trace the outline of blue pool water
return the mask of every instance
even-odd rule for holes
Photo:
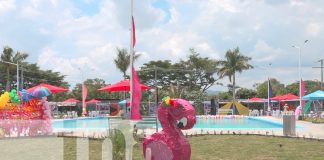
[[[194,127],[195,128],[212,128],[241,129],[239,128],[246,129],[259,129],[282,128],[282,123],[276,122],[266,119],[262,118],[248,117],[242,117],[240,118],[216,118],[218,119],[212,118],[197,118],[197,122]],[[81,128],[87,129],[102,128],[100,129],[108,128],[108,119],[103,117],[98,117],[96,118],[83,118],[75,119],[57,120],[53,120],[52,124],[54,128],[60,128],[79,129],[83,129]]]
[[[231,129],[229,128],[237,129],[241,129],[239,128],[246,129],[261,129],[278,128],[282,128],[282,123],[275,122],[267,119],[250,117],[244,117],[242,118],[219,118],[221,119],[209,118],[205,119],[203,118],[198,118],[196,123],[195,128],[224,128]]]

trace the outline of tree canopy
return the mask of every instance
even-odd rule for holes
[[[28,54],[24,53],[22,53],[18,51],[14,54],[14,53],[13,49],[7,46],[6,47],[5,46],[1,55],[1,65],[4,70],[6,70],[6,88],[5,86],[6,91],[9,91],[12,87],[13,89],[13,84],[17,84],[15,88],[19,89],[20,86],[17,86],[18,82],[11,77],[13,77],[11,73],[13,73],[15,70],[16,72],[17,73],[17,68],[28,56]],[[16,65],[16,66],[14,65],[15,63]],[[16,77],[17,80],[17,76]]]
[[[118,58],[114,59],[114,62],[118,70],[120,70],[123,74],[123,78],[126,79],[128,78],[128,75],[127,77],[126,72],[129,67],[131,62],[130,61],[131,54],[128,53],[126,48],[121,48],[123,49],[118,48],[116,49],[117,51],[117,57]],[[140,56],[140,54],[135,54],[133,58],[134,58],[134,60],[138,59]]]
[[[270,78],[270,82],[272,90],[272,95],[274,96],[278,95],[286,93],[285,92],[285,88],[284,84],[282,84],[276,79],[272,78],[271,80]],[[264,81],[264,82],[257,84],[255,84],[256,88],[257,96],[261,98],[267,98],[268,96],[268,81]]]
[[[151,61],[147,63],[143,64],[139,71],[139,75],[142,82],[151,86],[161,86],[168,90],[171,85],[181,87],[182,89],[191,90],[198,90],[204,92],[213,85],[215,84],[218,79],[213,76],[217,71],[216,65],[216,61],[208,58],[209,57],[201,57],[194,49],[190,49],[190,54],[185,61],[181,59],[179,62],[173,63],[169,60],[159,61]]]
[[[88,92],[87,96],[87,100],[94,99],[116,99],[121,97],[118,97],[118,93],[109,93],[105,91],[99,91],[97,90],[105,86],[106,86],[105,81],[101,79],[96,78],[94,79],[88,79],[84,82],[87,88]],[[75,85],[75,86],[72,90],[72,94],[71,92],[70,97],[72,97],[76,98],[80,100],[82,99],[82,85],[83,84],[79,83]]]
[[[229,78],[230,82],[232,82],[232,86],[233,92],[232,90],[233,96],[233,100],[235,100],[235,88],[236,90],[235,83],[236,85],[235,78],[235,74],[236,72],[240,73],[244,70],[252,69],[254,67],[248,63],[252,58],[245,56],[241,53],[240,52],[239,48],[238,47],[232,50],[231,49],[227,51],[225,55],[225,59],[223,60],[218,61],[217,63],[220,67],[218,71],[218,76],[219,74],[220,78],[227,77]]]

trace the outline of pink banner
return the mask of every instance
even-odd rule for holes
[[[135,47],[136,41],[135,29],[135,25],[134,18],[132,15],[132,39],[133,43],[132,41],[133,45],[133,49]]]
[[[141,120],[142,118],[140,112],[140,103],[142,94],[141,91],[140,81],[135,69],[133,65],[132,67],[132,86],[133,90],[132,95],[131,114],[131,119],[134,120]]]
[[[301,96],[302,98],[305,94],[305,84],[303,80],[301,78]],[[304,105],[305,105],[305,101],[303,100],[302,99],[302,104],[301,108],[303,109]]]
[[[86,102],[87,92],[87,88],[85,84],[83,82],[82,87],[82,102],[83,110],[82,115],[86,115],[87,114],[86,107]]]

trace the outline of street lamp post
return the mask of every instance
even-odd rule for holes
[[[159,104],[159,103],[160,97],[159,99],[161,88],[162,90],[162,86],[156,86],[156,106],[160,105]]]
[[[16,65],[17,69],[17,92],[19,89],[19,64],[18,63],[14,63],[1,60],[1,62],[9,64]]]
[[[79,69],[78,67],[78,69],[81,73],[82,83],[81,88],[82,86],[81,90],[82,88],[82,96],[81,94],[82,102],[82,115],[83,117],[86,116],[87,113],[86,108],[84,96],[84,77],[83,72],[80,67]]]
[[[270,95],[270,81],[269,70],[272,64],[273,63],[269,63],[268,66],[263,66],[259,67],[260,69],[265,70],[266,70],[266,74],[268,82],[267,83],[267,113],[270,113],[271,110],[270,99],[272,95]],[[264,111],[265,109],[265,104],[264,106]]]
[[[324,90],[323,85],[323,63],[324,59],[322,59],[317,62],[321,62],[321,86],[320,90]]]
[[[320,90],[324,90],[323,83],[323,67],[324,69],[323,64],[324,59],[323,59],[316,61],[321,63],[321,66],[319,67],[311,67],[314,68],[320,68],[321,70],[321,79],[320,86]]]
[[[271,109],[270,103],[270,99],[272,95],[270,95],[270,82],[269,69],[272,63],[269,63],[269,67],[268,65],[266,71],[267,72],[268,84],[268,106],[267,111],[269,112]]]
[[[302,107],[302,83],[301,68],[301,47],[299,46],[293,45],[292,47],[296,48],[297,50],[298,48],[299,58],[298,68],[299,72],[299,106]],[[304,43],[304,45],[309,41],[307,40],[305,40]]]

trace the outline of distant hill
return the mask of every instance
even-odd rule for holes
[[[224,91],[219,91],[211,90],[207,90],[206,92],[208,96],[215,95],[216,95],[222,92],[226,92]]]

